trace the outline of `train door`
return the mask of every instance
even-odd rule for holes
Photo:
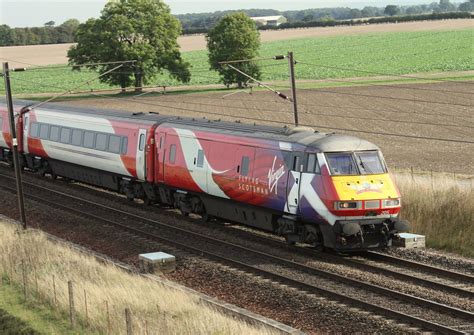
[[[23,114],[23,128],[22,145],[22,149],[25,153],[29,153],[28,146],[28,142],[27,144],[28,138],[28,133],[30,125],[29,124],[30,119],[28,113],[24,113],[26,114]]]
[[[198,185],[202,190],[202,191],[207,193],[208,191],[207,183],[208,171],[210,169],[204,150],[204,144],[202,140],[200,144],[194,148],[195,150],[193,158],[193,165],[189,171],[191,174],[193,179]],[[212,178],[212,176],[209,177]]]
[[[289,168],[287,182],[287,193],[286,212],[293,214],[297,214],[299,206],[299,197],[301,182],[302,160],[302,153],[298,152],[293,152],[291,155],[291,159],[289,163]]]
[[[156,163],[155,167],[156,171],[155,170],[156,178],[157,182],[164,182],[165,169],[166,143],[166,133],[164,132],[156,132],[155,138],[156,148],[156,157],[155,161]]]
[[[147,133],[146,129],[139,129],[139,133],[138,137],[137,146],[136,165],[137,177],[140,180],[145,180],[146,176],[146,137]]]

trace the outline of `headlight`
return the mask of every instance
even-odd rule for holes
[[[382,208],[400,207],[400,199],[384,199],[386,200],[382,200]]]
[[[360,209],[361,207],[361,201],[338,201],[334,203],[334,208],[337,210],[341,210]]]

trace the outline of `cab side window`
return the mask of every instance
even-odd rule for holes
[[[169,161],[172,165],[173,164],[175,163],[176,153],[176,146],[177,145],[173,144],[170,146]]]
[[[199,167],[203,167],[204,159],[204,154],[203,150],[198,150],[197,161],[197,162],[196,166]]]
[[[241,175],[243,176],[247,176],[249,171],[249,157],[245,156],[242,157],[241,166],[242,166],[241,171]]]
[[[314,173],[318,174],[320,173],[320,169],[316,154],[308,154],[307,158],[306,171],[308,173]]]

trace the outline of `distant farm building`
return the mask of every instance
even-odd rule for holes
[[[266,26],[278,26],[283,23],[287,23],[287,19],[283,16],[279,15],[277,16],[269,16],[255,17],[251,17],[251,19],[255,21],[257,25]]]

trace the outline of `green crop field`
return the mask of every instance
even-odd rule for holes
[[[272,42],[261,44],[260,57],[269,57],[293,51],[296,59],[296,75],[298,80],[312,80],[332,78],[366,77],[375,76],[374,72],[398,74],[430,73],[474,70],[474,55],[472,44],[474,29],[453,31],[408,32],[398,33],[377,33],[355,36],[344,36],[317,38],[306,38]],[[88,80],[96,77],[97,73],[87,70],[79,72],[63,68],[12,73],[12,86],[14,94],[61,92],[75,87]],[[219,83],[217,73],[209,70],[206,51],[184,52],[183,56],[192,66],[192,79],[189,85],[203,85]],[[264,80],[269,81],[288,80],[288,68],[286,60],[268,60],[260,62]],[[165,72],[153,78],[150,85],[183,85],[172,79]],[[111,88],[108,84],[102,84],[96,80],[76,90],[102,89]]]

